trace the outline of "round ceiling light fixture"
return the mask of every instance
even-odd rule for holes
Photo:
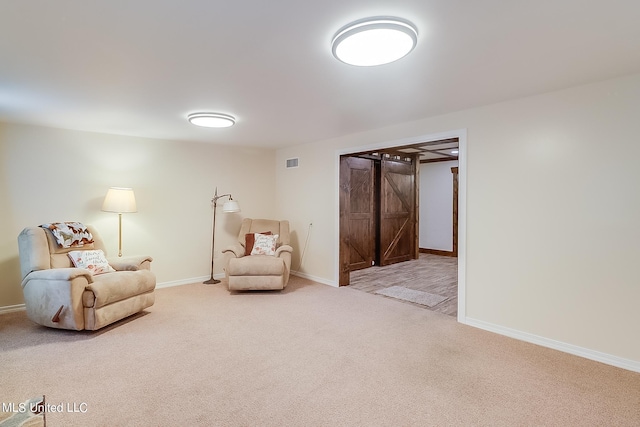
[[[339,60],[350,65],[363,66],[373,66],[386,64],[397,60],[405,56],[413,50],[417,43],[417,28],[410,22],[401,18],[387,17],[376,17],[359,20],[351,23],[340,29],[332,40],[332,53]]]
[[[220,128],[229,127],[234,125],[236,119],[232,116],[227,114],[219,113],[213,113],[202,112],[198,113],[193,113],[188,115],[189,122],[197,126],[215,128]]]

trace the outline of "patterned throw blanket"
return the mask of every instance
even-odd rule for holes
[[[40,396],[21,402],[3,401],[0,410],[0,427],[42,427],[46,426],[46,409],[44,396]]]
[[[86,244],[94,243],[93,236],[84,225],[78,222],[58,222],[54,223],[43,224],[39,226],[50,230],[56,239],[59,246],[65,248],[76,247],[80,247]]]

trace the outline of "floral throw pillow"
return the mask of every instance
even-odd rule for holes
[[[87,250],[83,251],[71,251],[67,253],[75,267],[87,269],[94,275],[106,273],[115,271],[109,264],[102,250]]]
[[[259,234],[255,234],[255,240],[253,250],[251,251],[251,255],[275,255],[277,240],[279,236],[278,234],[270,235]]]
[[[249,233],[245,235],[245,256],[251,255],[255,242],[255,235],[258,234],[270,235],[273,233],[270,231],[265,231],[267,232],[253,233]]]

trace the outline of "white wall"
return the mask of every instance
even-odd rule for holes
[[[450,168],[458,166],[458,161],[447,161],[445,162],[425,163],[420,165],[419,177],[420,183],[419,232],[419,248],[432,249],[451,252],[453,248],[453,175]]]
[[[109,247],[117,250],[117,220],[114,214],[99,212],[101,202],[108,186],[132,186],[136,192],[140,212],[124,216],[124,254],[149,253],[155,257],[153,267],[160,283],[169,283],[209,274],[211,197],[215,184],[223,192],[231,192],[244,209],[240,215],[219,216],[218,243],[222,246],[234,239],[241,216],[274,216],[291,219],[296,254],[293,268],[324,283],[337,284],[338,230],[338,153],[458,129],[467,129],[466,161],[459,166],[466,169],[466,215],[459,219],[466,225],[465,265],[465,321],[531,336],[631,361],[640,367],[640,290],[637,257],[640,252],[640,193],[636,188],[639,181],[640,136],[640,74],[594,84],[280,150],[276,152],[115,136],[0,123],[0,220],[4,227],[0,237],[0,306],[22,303],[16,237],[24,226],[55,220],[80,220],[98,225]],[[300,168],[285,170],[285,158],[300,157]],[[299,265],[309,223],[313,222],[303,263]],[[267,166],[275,160],[275,171]]]
[[[512,101],[310,144],[278,150],[276,175],[278,210],[300,226],[313,218],[314,225],[302,272],[330,283],[337,284],[338,231],[337,154],[344,150],[459,129],[467,129],[466,176],[466,216],[459,220],[466,222],[466,294],[466,321],[534,337],[630,361],[640,362],[640,283],[637,259],[640,249],[640,194],[637,190],[640,174],[638,166],[640,126],[640,74],[589,85]],[[301,157],[301,167],[292,174],[284,168],[284,159],[297,156]]]
[[[307,277],[326,284],[335,284],[331,266],[335,263],[334,252],[334,228],[333,213],[335,192],[334,188],[333,169],[328,167],[334,161],[334,153],[331,147],[324,147],[320,144],[309,144],[295,149],[278,151],[276,157],[276,183],[277,215],[289,219],[292,231],[292,247],[297,248],[292,255],[292,269]],[[286,159],[299,156],[299,168],[285,169]],[[300,258],[304,249],[304,258],[301,265]]]
[[[0,221],[3,231],[0,235],[0,307],[22,304],[17,243],[17,236],[23,228],[47,222],[75,220],[95,225],[104,239],[110,255],[117,255],[118,215],[99,211],[109,186],[133,187],[139,212],[123,215],[123,255],[146,254],[153,256],[152,270],[156,273],[159,284],[176,284],[210,275],[212,210],[211,199],[217,185],[221,194],[231,193],[241,206],[242,212],[237,214],[223,214],[219,208],[216,226],[216,255],[236,238],[242,217],[273,217],[275,192],[274,151],[118,136],[21,125],[0,123]],[[221,260],[216,262],[216,274],[221,272]]]

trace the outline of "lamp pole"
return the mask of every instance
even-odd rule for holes
[[[118,236],[119,244],[119,248],[118,257],[122,257],[122,213],[118,213],[119,217],[119,232]]]
[[[218,195],[216,186],[214,195],[212,199],[213,207],[213,213],[212,234],[211,257],[211,272],[210,279],[204,282],[204,284],[217,284],[221,281],[214,278],[214,274],[215,236],[216,210],[217,212],[217,202],[220,198],[227,197],[231,198],[231,194]]]

